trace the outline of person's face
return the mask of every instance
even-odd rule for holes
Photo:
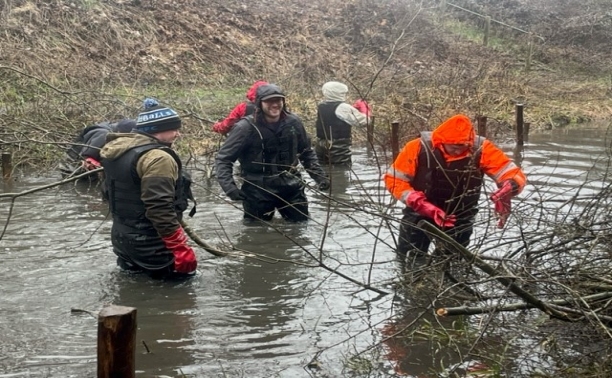
[[[155,137],[162,142],[166,143],[171,144],[175,141],[180,137],[180,133],[178,129],[174,130],[169,130],[160,132],[155,134]]]
[[[266,117],[268,121],[275,121],[279,119],[284,105],[284,99],[280,97],[276,97],[262,101],[262,110]]]
[[[469,150],[470,146],[466,144],[443,144],[443,147],[447,154],[451,156],[459,156],[463,154],[467,151]]]

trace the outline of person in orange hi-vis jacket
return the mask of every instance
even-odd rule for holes
[[[384,181],[387,188],[394,197],[407,205],[403,212],[396,253],[404,261],[407,255],[412,259],[422,259],[426,256],[430,241],[425,232],[417,227],[417,223],[424,219],[441,228],[455,240],[464,246],[468,246],[472,232],[474,219],[478,211],[478,202],[485,174],[494,180],[498,188],[490,197],[499,220],[498,227],[503,228],[511,210],[511,198],[522,191],[526,183],[526,178],[521,169],[492,142],[476,134],[473,125],[467,116],[460,114],[452,117],[445,121],[432,132],[422,132],[420,138],[409,141],[404,147],[384,176]]]

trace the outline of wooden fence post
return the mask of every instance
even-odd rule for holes
[[[486,138],[487,134],[487,117],[485,116],[478,116],[477,119],[478,135],[479,135]]]
[[[531,68],[531,63],[533,51],[533,42],[534,40],[533,33],[530,32],[528,36],[528,49],[525,66],[525,72],[529,72]]]
[[[395,121],[391,123],[391,139],[392,155],[392,159],[394,162],[399,153],[399,122]]]
[[[11,153],[7,152],[2,152],[2,170],[3,178],[7,180],[11,178],[12,174],[12,157]]]
[[[524,141],[523,128],[524,130],[523,111],[524,105],[522,104],[517,104],[516,107],[516,130],[517,142],[517,146],[522,146],[524,145]]]
[[[491,22],[491,17],[489,16],[488,15],[485,19],[485,31],[483,39],[483,45],[488,47],[490,30]]]
[[[524,127],[523,134],[524,142],[527,142],[527,144],[529,140],[530,124],[531,123],[525,122],[524,122]]]
[[[98,360],[97,369],[97,378],[114,378],[118,377],[127,378],[135,378],[135,352],[137,323],[136,320],[137,309],[130,307],[110,305],[101,310],[98,315],[98,344],[97,356]]]
[[[374,120],[375,120],[374,116],[371,116],[366,126],[367,144],[367,149],[373,148],[374,134]]]

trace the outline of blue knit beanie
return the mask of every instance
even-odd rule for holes
[[[151,134],[171,130],[178,130],[181,126],[181,121],[177,113],[173,109],[159,105],[155,99],[146,99],[143,103],[144,111],[139,114],[136,123],[136,130],[139,131]]]

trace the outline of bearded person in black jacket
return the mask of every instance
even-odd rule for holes
[[[308,219],[308,204],[305,192],[305,186],[298,169],[299,162],[315,181],[320,190],[329,190],[330,182],[326,174],[320,166],[302,122],[299,117],[286,110],[285,96],[279,87],[271,83],[258,87],[255,101],[256,109],[254,114],[246,117],[237,122],[217,155],[215,164],[218,181],[227,196],[234,201],[242,201],[245,219],[258,219],[268,221],[272,219],[276,209],[286,220],[303,221]],[[232,165],[236,160],[240,160],[241,174],[244,182],[241,188],[236,185],[232,173]]]

